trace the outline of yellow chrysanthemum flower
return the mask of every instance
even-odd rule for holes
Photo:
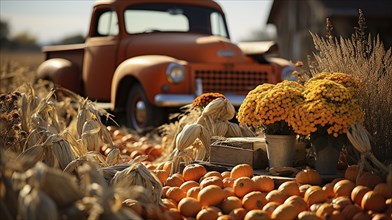
[[[329,135],[336,137],[347,132],[351,124],[356,123],[362,123],[364,119],[364,115],[355,97],[355,90],[347,88],[342,84],[329,79],[331,74],[327,73],[321,73],[310,80],[305,84],[306,88],[303,93],[305,98],[304,102],[300,103],[290,114],[288,118],[288,122],[295,132],[301,135],[307,135],[317,133],[321,135]],[[342,74],[338,74],[334,77],[336,79],[346,77]],[[352,84],[345,82],[347,86]],[[350,79],[347,77],[343,79]]]
[[[238,120],[241,124],[251,126],[257,128],[261,128],[265,130],[274,126],[288,130],[289,128],[286,121],[290,112],[296,105],[304,100],[302,93],[305,87],[298,83],[289,81],[284,81],[275,85],[269,84],[264,84],[257,87],[253,90],[249,92],[239,109],[237,117]],[[282,131],[282,133],[288,133],[288,131]]]

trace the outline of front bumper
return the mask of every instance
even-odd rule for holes
[[[188,94],[157,94],[154,99],[155,105],[162,107],[179,107],[192,103],[193,101],[197,96]],[[224,94],[227,99],[229,99],[233,106],[238,107],[241,105],[245,98],[245,95]]]

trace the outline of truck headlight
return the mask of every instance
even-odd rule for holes
[[[283,68],[281,72],[281,78],[282,80],[295,81],[297,80],[297,76],[292,73],[296,70],[294,66],[287,66]]]
[[[166,74],[169,82],[174,83],[180,83],[184,80],[185,76],[185,68],[184,66],[177,63],[170,63],[167,68],[166,70]]]

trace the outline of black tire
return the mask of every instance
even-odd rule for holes
[[[156,107],[149,103],[146,95],[143,89],[140,84],[134,84],[130,90],[128,96],[125,108],[126,123],[127,127],[134,130],[140,134],[145,134],[163,123],[165,118],[167,117],[163,108]]]

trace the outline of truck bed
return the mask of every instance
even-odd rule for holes
[[[70,61],[74,64],[81,70],[83,69],[83,59],[85,47],[85,44],[72,44],[68,45],[61,45],[47,46],[43,47],[42,51],[44,52],[46,56],[45,59],[47,60],[53,58],[63,58]]]

